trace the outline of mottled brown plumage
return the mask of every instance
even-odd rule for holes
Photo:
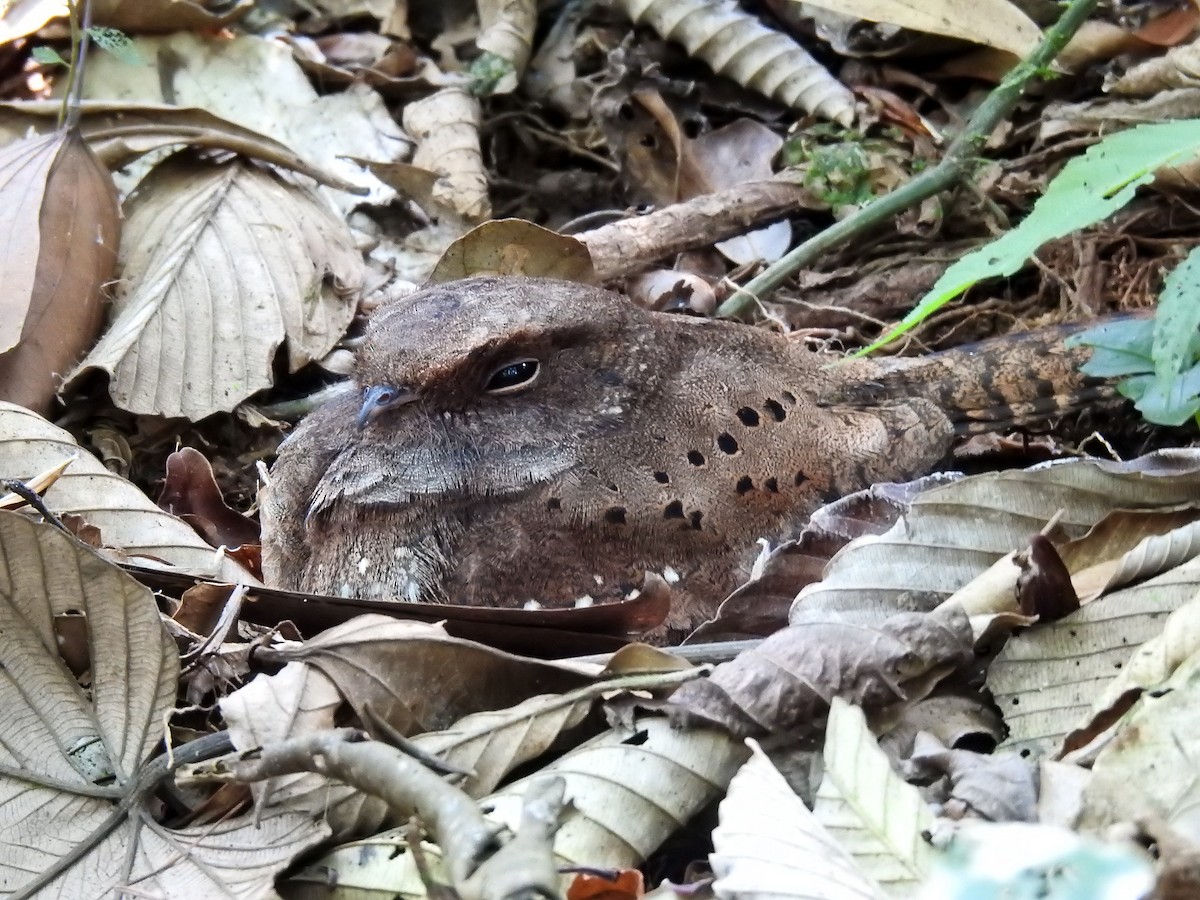
[[[1081,352],[1065,351],[1056,336],[1012,338],[921,359],[836,362],[766,329],[648,312],[605,290],[562,282],[519,278],[479,278],[429,288],[376,313],[358,357],[355,392],[312,414],[283,445],[263,499],[264,565],[269,581],[284,587],[345,596],[493,606],[573,605],[581,598],[618,599],[640,584],[647,569],[679,582],[671,624],[676,631],[703,621],[748,572],[761,538],[778,539],[795,530],[818,504],[873,483],[914,478],[939,463],[957,433],[1036,419],[1086,400],[1098,384],[1076,374]]]

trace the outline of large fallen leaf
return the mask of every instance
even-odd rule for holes
[[[561,666],[518,657],[477,644],[449,637],[440,626],[369,615],[359,617],[284,651],[261,649],[259,659],[271,663],[287,663],[277,674],[260,676],[220,701],[222,713],[237,748],[248,749],[339,725],[334,716],[348,702],[368,727],[379,721],[403,736],[447,728],[466,715],[513,706],[550,690],[567,691],[590,683],[591,677]],[[270,790],[274,800],[318,814],[327,811],[336,834],[378,827],[386,812],[380,802],[330,785],[322,776],[303,774],[272,780]],[[536,739],[523,745],[510,739],[496,744],[509,767],[545,749]],[[431,751],[447,751],[454,739],[431,742]],[[500,777],[508,772],[495,761],[488,777]]]
[[[176,517],[162,511],[132,483],[107,469],[99,460],[78,446],[70,434],[24,408],[0,401],[0,476],[27,480],[54,468],[65,460],[74,460],[43,497],[49,509],[58,514],[73,513],[100,529],[103,545],[120,549],[143,564],[168,565],[184,572],[231,582],[258,583],[249,572],[205,543],[190,527]]]
[[[121,254],[121,281],[114,304],[115,318],[109,330],[71,378],[94,367],[111,374],[110,393],[116,405],[134,412],[199,419],[219,411],[229,411],[258,390],[271,386],[274,352],[286,338],[289,369],[293,371],[332,348],[353,316],[355,304],[349,297],[361,288],[364,266],[346,228],[315,195],[257,167],[236,160],[217,165],[199,162],[181,153],[154,170],[128,205]]]
[[[133,38],[130,49],[150,64],[132,67],[111,54],[99,53],[89,57],[84,99],[196,107],[279,142],[325,172],[368,189],[367,202],[389,202],[395,194],[347,158],[352,156],[392,162],[408,154],[411,144],[376,92],[362,83],[340,92],[320,96],[284,44],[248,34],[236,37],[180,31],[165,37]],[[345,212],[364,202],[360,197],[335,192],[331,198]]]
[[[5,285],[0,304],[0,397],[46,413],[49,409],[62,378],[94,342],[103,322],[103,286],[110,281],[115,266],[120,214],[112,179],[75,130],[19,140],[0,149],[0,284]]]
[[[209,896],[259,898],[291,858],[323,837],[323,829],[309,817],[278,811],[182,830],[170,830],[154,820],[141,781],[148,776],[149,756],[164,737],[164,722],[174,703],[179,664],[174,644],[164,630],[151,592],[53,526],[35,523],[20,514],[0,510],[0,733],[0,883],[7,893],[45,889],[62,898],[109,898],[117,886],[166,898]],[[60,655],[70,624],[81,619],[86,633],[86,690]]]
[[[749,739],[753,755],[732,780],[726,798],[720,803],[720,823],[712,832],[714,851],[709,858],[716,879],[712,889],[718,897],[754,898],[761,897],[797,898],[820,896],[824,900],[882,900],[886,895],[861,869],[845,847],[834,838],[794,792],[757,743]]]
[[[1179,507],[1200,496],[1200,450],[1178,450],[1155,453],[1124,463],[1077,460],[1019,470],[974,476],[920,493],[901,520],[884,535],[863,537],[850,543],[828,563],[823,581],[802,588],[791,611],[792,618],[815,613],[837,613],[853,621],[878,622],[898,609],[932,609],[1010,552],[1023,548],[1060,510],[1059,526],[1068,537],[1080,537],[1113,509],[1150,510]]]
[[[94,101],[81,101],[79,133],[108,170],[123,169],[141,157],[159,149],[179,144],[227,150],[304,174],[323,184],[342,190],[361,193],[358,186],[312,165],[280,142],[201,109],[162,104]],[[31,133],[45,134],[54,130],[61,107],[59,100],[0,101],[0,145]]]

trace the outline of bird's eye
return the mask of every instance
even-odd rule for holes
[[[523,359],[508,363],[495,371],[488,380],[485,389],[488,393],[497,394],[503,394],[512,393],[529,387],[536,379],[540,369],[540,363],[534,359]]]

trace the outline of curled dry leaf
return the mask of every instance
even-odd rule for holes
[[[168,456],[166,463],[166,475],[158,501],[159,506],[187,522],[214,547],[238,548],[258,543],[259,531],[256,522],[227,506],[218,486],[210,463],[202,453],[192,447],[184,447]]]
[[[129,885],[154,896],[260,897],[291,858],[323,837],[324,828],[307,817],[270,808],[265,813],[176,831],[156,822],[142,793],[150,754],[164,738],[164,723],[174,704],[179,665],[174,644],[164,630],[151,591],[50,525],[34,523],[20,514],[0,511],[0,702],[0,765],[0,883],[10,892],[86,899],[112,897],[114,885]],[[88,684],[84,690],[57,651],[65,620],[86,629]]]
[[[1163,55],[1141,62],[1133,66],[1107,86],[1108,90],[1115,94],[1130,96],[1152,96],[1163,91],[1179,88],[1193,88],[1197,86],[1196,74],[1200,61],[1200,40],[1170,49]]]
[[[447,87],[421,100],[407,104],[403,111],[403,128],[419,142],[413,157],[413,166],[436,174],[430,197],[440,207],[470,221],[477,222],[491,217],[491,209],[487,191],[487,178],[480,149],[479,132],[481,113],[480,102],[462,87]]]
[[[83,101],[80,105],[80,134],[106,168],[112,171],[124,168],[142,156],[162,148],[180,144],[227,150],[304,174],[323,184],[352,193],[361,193],[365,190],[331,173],[315,167],[281,143],[202,109],[150,103],[125,103],[106,101]],[[0,101],[0,144],[8,134],[14,137],[31,132],[48,133],[54,130],[61,107],[60,101]]]
[[[621,0],[617,5],[637,24],[648,25],[665,38],[682,44],[690,54],[706,62],[715,71],[786,105],[808,111],[847,126],[853,122],[855,101],[851,93],[789,36],[767,28],[733,2],[710,3],[705,0]]]
[[[877,628],[847,623],[833,618],[823,621],[814,618],[779,632],[729,662],[718,666],[709,678],[683,685],[666,704],[673,718],[685,722],[700,721],[716,724],[740,736],[811,734],[821,726],[831,697],[845,697],[873,714],[892,711],[925,697],[935,682],[974,658],[973,637],[966,615],[952,606],[934,613],[895,615]]]
[[[718,897],[773,897],[800,896],[796,890],[800,884],[808,896],[819,896],[825,900],[882,900],[886,896],[795,793],[755,741],[747,739],[754,754],[732,779],[728,792],[719,809],[720,823],[712,832],[714,850],[709,859],[716,879],[712,888]]]
[[[185,152],[156,167],[128,205],[125,238],[121,253],[121,282],[114,305],[115,318],[108,332],[71,377],[96,368],[111,375],[110,393],[117,406],[134,412],[196,419],[232,409],[255,392],[271,385],[275,351],[286,338],[288,368],[293,371],[330,351],[354,315],[353,295],[362,285],[363,263],[344,224],[314,194],[256,166],[236,160],[217,165],[200,163]]]
[[[209,546],[187,524],[161,510],[133,484],[108,470],[99,460],[79,447],[70,434],[24,408],[0,401],[0,475],[29,479],[72,457],[77,457],[43,497],[49,509],[56,513],[76,513],[100,529],[104,544],[143,558],[137,561],[162,566],[164,562],[182,571],[231,582],[258,583],[250,573]]]
[[[111,178],[75,130],[16,141],[0,149],[0,283],[5,286],[0,306],[0,397],[45,413],[49,410],[62,378],[95,341],[103,321],[103,288],[113,275],[119,230],[119,208]]]
[[[475,43],[480,49],[505,61],[511,67],[492,88],[490,94],[507,93],[515,90],[530,58],[535,29],[537,24],[537,0],[480,0],[478,6],[480,18],[480,33]]]

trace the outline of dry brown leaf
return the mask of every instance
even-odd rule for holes
[[[487,191],[487,178],[480,149],[479,130],[481,119],[481,108],[478,100],[462,87],[447,87],[421,100],[407,104],[403,111],[403,127],[418,143],[411,164],[437,175],[431,191],[431,198],[439,206],[471,222],[478,222],[490,217],[491,209]]]
[[[755,17],[731,3],[712,3],[705,0],[621,0],[617,5],[636,23],[649,26],[665,38],[682,44],[690,54],[706,62],[718,73],[791,107],[800,108],[847,126],[852,123],[854,116],[854,99],[851,93],[789,36],[765,27]]]
[[[113,896],[113,885],[127,885],[156,896],[261,897],[292,857],[323,838],[326,830],[312,818],[276,809],[212,825],[174,831],[157,823],[138,794],[149,756],[163,739],[165,721],[174,704],[180,663],[172,640],[164,631],[152,592],[57,529],[12,512],[0,512],[0,725],[5,737],[0,749],[0,881],[7,890],[88,900]],[[58,651],[65,616],[86,630],[87,689],[79,684]]]
[[[443,254],[429,278],[431,283],[440,283],[475,275],[522,275],[555,278],[583,283],[595,283],[595,275],[587,247],[574,237],[565,236],[521,219],[502,219],[483,223],[452,243]]]
[[[1008,51],[1017,57],[1024,57],[1036,47],[1041,37],[1040,29],[1022,10],[1019,4],[1004,0],[867,0],[803,0],[808,4],[829,8],[841,14],[875,22],[884,22],[924,33],[945,35]]]
[[[665,705],[679,722],[712,722],[739,736],[811,734],[821,726],[831,697],[842,697],[874,715],[890,714],[926,696],[934,683],[974,658],[974,641],[967,618],[961,611],[949,606],[935,613],[895,615],[877,628],[814,618],[779,632],[727,663],[719,665],[708,679],[683,685]]]
[[[313,194],[255,166],[237,160],[221,164],[199,163],[186,153],[171,158],[150,174],[126,209],[126,233],[121,252],[121,282],[114,305],[115,318],[108,332],[71,377],[95,368],[111,374],[110,394],[117,405],[134,412],[198,419],[233,408],[258,390],[271,386],[275,351],[286,338],[290,372],[327,353],[341,336],[354,314],[353,294],[362,287],[363,263],[344,224]]]
[[[78,446],[70,434],[27,409],[0,401],[0,476],[28,479],[72,457],[78,457],[45,493],[45,501],[51,512],[77,514],[100,529],[105,544],[142,558],[137,562],[162,566],[164,561],[182,571],[230,582],[258,583],[251,574],[207,544],[185,523],[161,510],[132,483],[106,469],[101,462]]]
[[[0,397],[45,413],[49,410],[62,378],[94,342],[103,320],[103,286],[113,277],[119,228],[119,213],[113,180],[74,130],[15,142],[0,150],[0,281],[5,287],[0,319]]]

